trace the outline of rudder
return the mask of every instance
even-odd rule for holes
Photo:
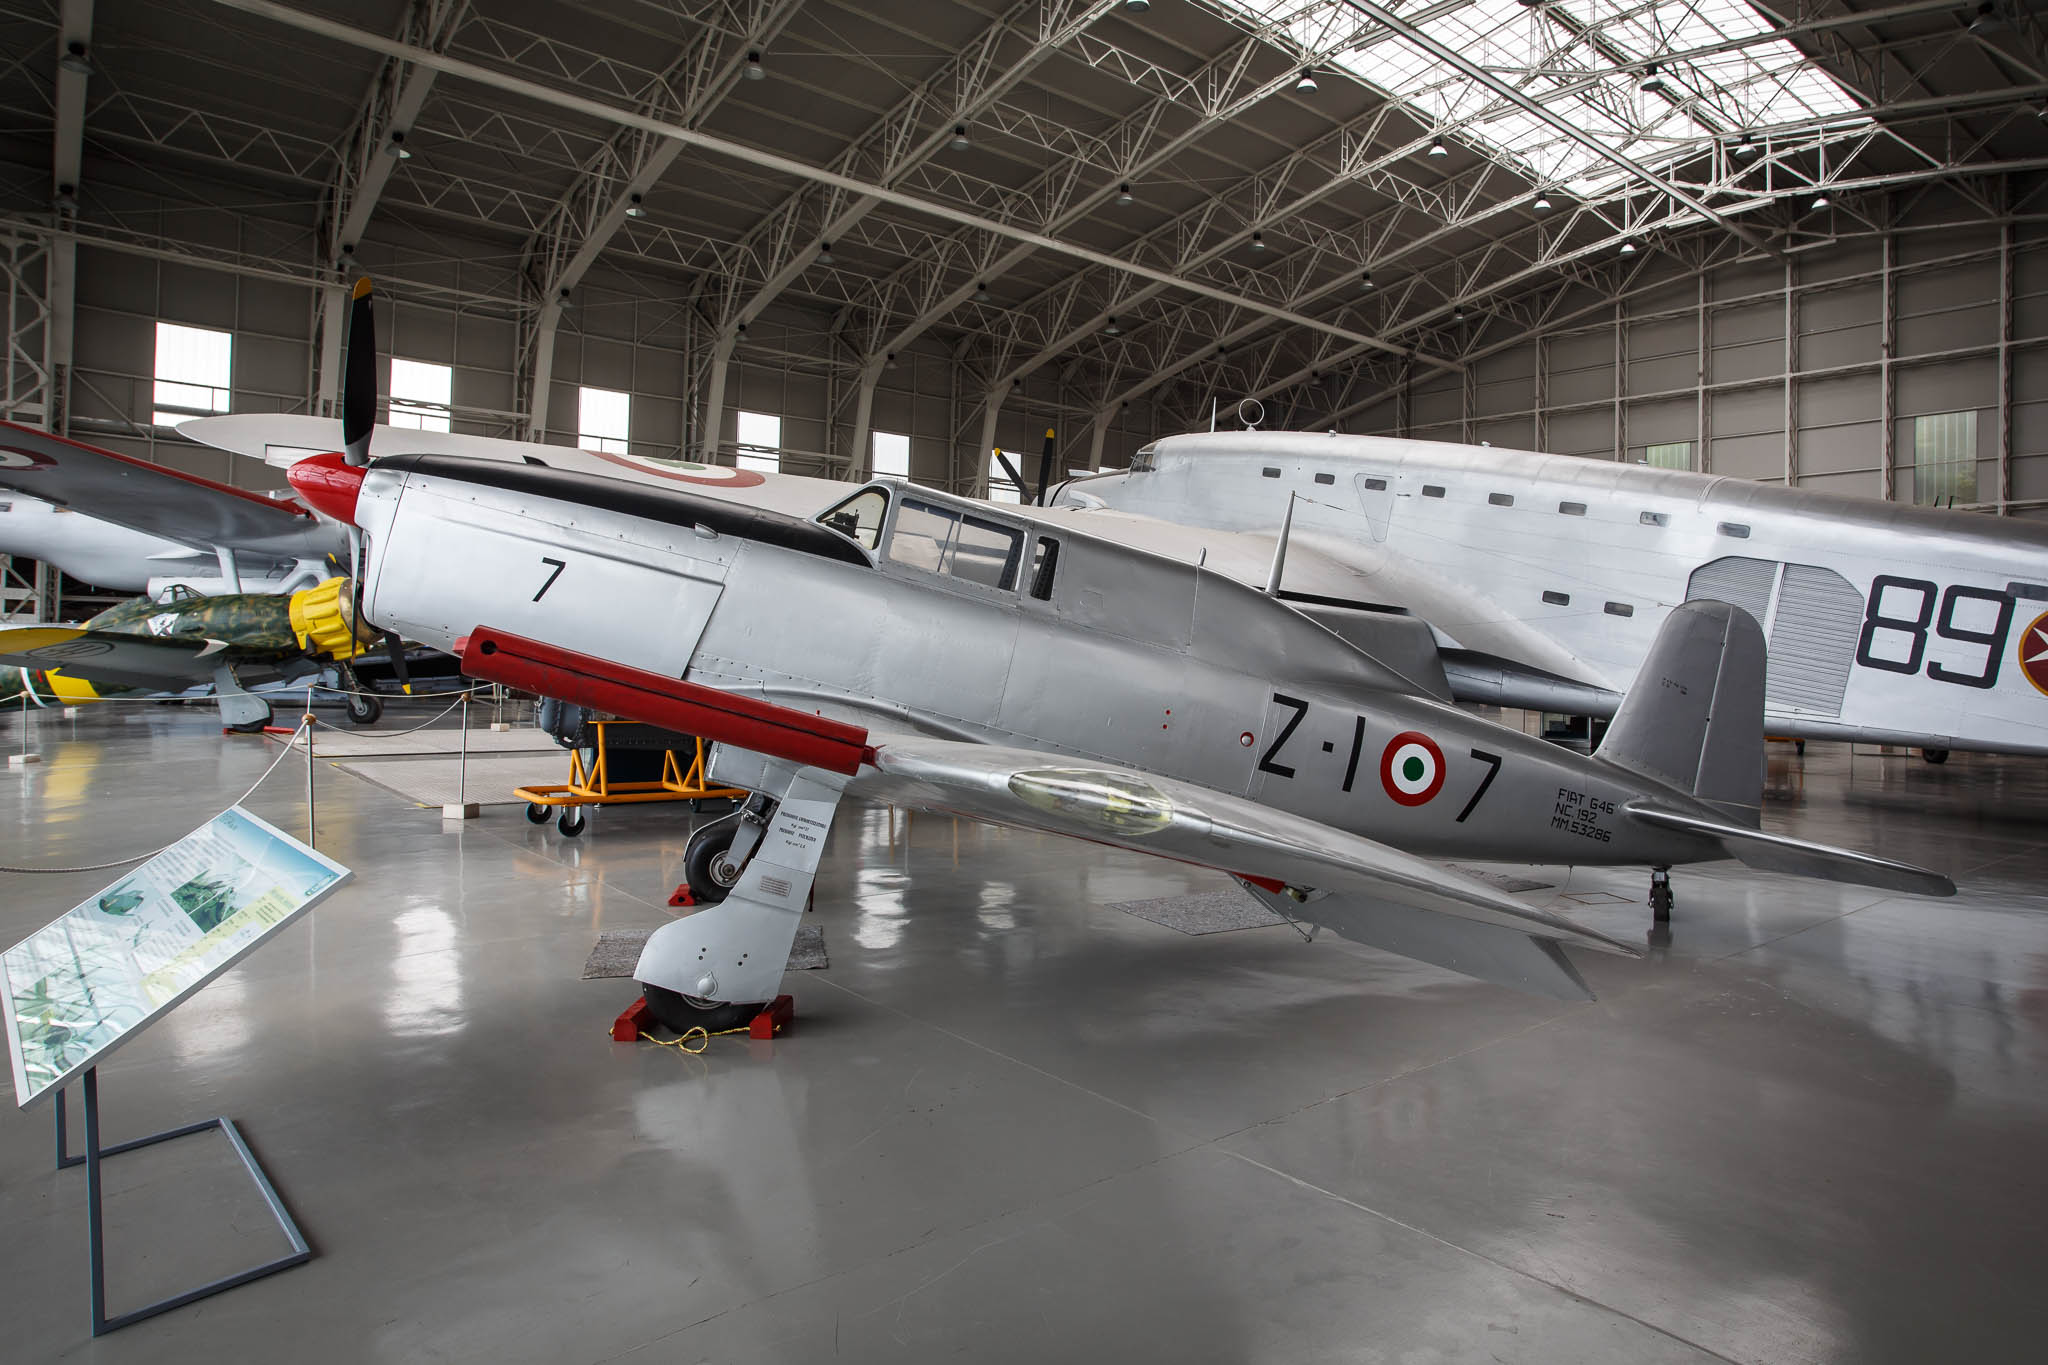
[[[1596,754],[1600,760],[1675,786],[1751,829],[1759,825],[1764,766],[1763,729],[1767,651],[1761,627],[1747,611],[1723,602],[1698,599],[1675,608],[1664,623]]]

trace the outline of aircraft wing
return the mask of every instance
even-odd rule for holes
[[[1344,936],[1517,988],[1569,999],[1592,998],[1559,946],[1573,944],[1633,955],[1630,946],[1523,903],[1473,879],[1371,840],[1201,786],[1110,764],[1054,754],[915,734],[876,735],[844,721],[654,673],[481,626],[460,643],[463,672],[796,763],[852,776],[848,792],[1079,838],[1229,872],[1291,918],[1326,925]]]
[[[157,638],[63,627],[24,627],[0,631],[0,665],[37,669],[58,669],[88,679],[132,686],[181,688],[212,679],[215,669],[229,659],[222,653],[229,648],[224,641]]]
[[[205,548],[221,545],[314,558],[340,549],[343,537],[300,506],[15,424],[0,421],[0,486],[150,535]]]

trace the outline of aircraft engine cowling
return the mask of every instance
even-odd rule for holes
[[[376,641],[378,635],[356,619],[351,578],[337,577],[292,594],[289,607],[291,627],[301,647],[339,661],[355,658]]]

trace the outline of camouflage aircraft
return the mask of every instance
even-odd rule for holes
[[[351,721],[369,725],[381,715],[382,703],[363,689],[351,663],[377,638],[357,626],[349,578],[337,577],[287,596],[257,593],[202,595],[182,585],[116,605],[78,627],[36,626],[0,630],[0,664],[22,669],[22,683],[40,698],[78,703],[111,695],[173,694],[210,684],[225,726],[241,731],[259,730],[273,718],[270,702],[249,690],[249,684],[317,681],[344,692]]]

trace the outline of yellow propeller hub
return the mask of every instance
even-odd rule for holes
[[[300,646],[340,661],[350,659],[362,653],[376,638],[358,629],[354,614],[351,578],[337,577],[292,594],[289,606],[290,623]]]

